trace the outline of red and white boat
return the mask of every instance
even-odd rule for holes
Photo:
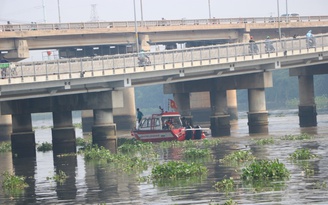
[[[184,127],[181,119],[181,115],[177,112],[164,112],[160,114],[155,114],[148,116],[143,117],[138,127],[131,131],[131,135],[135,137],[138,140],[145,142],[151,142],[172,141],[180,141],[194,139],[201,139],[205,138],[205,134],[202,128],[201,129],[198,125],[195,129],[190,126]]]

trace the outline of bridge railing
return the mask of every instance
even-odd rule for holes
[[[160,20],[141,21],[137,21],[137,27],[146,26],[150,26],[154,27],[163,26],[172,26],[195,25],[224,24],[234,24],[255,23],[259,23],[278,22],[280,18],[280,22],[307,22],[324,21],[328,21],[328,16],[291,16],[287,17],[257,17],[235,18],[223,18],[201,19],[188,19],[168,20],[164,19]],[[91,29],[102,28],[125,27],[135,27],[135,21],[113,21],[111,22],[90,22],[56,23],[42,23],[20,24],[12,24],[0,25],[0,32],[9,31],[20,31],[43,30],[56,30],[79,29]]]
[[[274,39],[271,41],[275,49],[274,51],[268,53],[265,49],[265,41],[261,41],[255,42],[258,48],[258,52],[251,52],[249,48],[251,44],[247,43],[229,44],[200,47],[183,49],[169,50],[158,52],[147,53],[151,61],[151,65],[143,66],[138,66],[138,54],[132,54],[110,55],[82,58],[76,58],[34,62],[27,62],[17,63],[15,76],[8,75],[8,83],[17,83],[30,81],[41,81],[65,79],[89,77],[107,75],[124,74],[136,72],[140,72],[180,68],[188,68],[197,66],[199,67],[223,63],[231,63],[239,61],[255,60],[259,60],[288,55],[305,54],[310,52],[319,51],[326,51],[328,44],[328,34],[314,36],[317,44],[313,47],[309,47],[305,37],[296,38]]]

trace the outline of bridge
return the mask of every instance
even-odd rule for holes
[[[241,18],[205,19],[156,20],[154,21],[144,21],[102,22],[39,24],[18,24],[0,25],[0,50],[5,58],[14,61],[18,61],[29,57],[28,50],[47,49],[59,49],[59,56],[67,58],[100,55],[126,53],[132,53],[136,51],[136,39],[137,37],[139,46],[148,51],[151,45],[165,45],[167,49],[177,49],[176,43],[185,44],[186,47],[190,47],[230,43],[246,42],[251,34],[257,40],[263,39],[268,35],[274,38],[279,38],[279,28],[280,28],[282,36],[289,37],[296,35],[304,35],[311,28],[315,34],[324,33],[328,33],[327,23],[328,16],[300,16],[298,17],[283,17],[279,18],[275,17]]]
[[[53,61],[22,63],[17,64],[15,75],[10,74],[0,81],[0,87],[1,115],[12,115],[12,131],[11,138],[14,152],[18,155],[27,154],[33,155],[35,151],[34,133],[32,129],[31,113],[44,112],[52,112],[54,124],[52,130],[54,150],[58,147],[63,151],[75,151],[75,135],[71,114],[71,110],[93,110],[94,120],[92,130],[93,142],[108,147],[112,146],[112,142],[116,142],[116,127],[113,116],[113,110],[126,106],[123,91],[132,87],[154,84],[165,84],[164,92],[173,94],[182,115],[191,121],[190,102],[190,93],[195,92],[206,91],[210,93],[211,113],[210,119],[212,136],[225,136],[230,135],[230,119],[228,111],[229,102],[237,100],[228,98],[229,91],[239,89],[248,89],[249,102],[248,123],[250,133],[268,133],[268,114],[265,103],[265,87],[272,87],[272,80],[271,71],[279,69],[290,69],[290,76],[298,76],[300,99],[299,110],[300,126],[304,127],[317,125],[314,95],[313,75],[322,74],[327,74],[328,50],[328,35],[316,35],[316,47],[308,47],[305,38],[288,38],[272,40],[276,51],[270,53],[265,52],[265,41],[257,41],[258,53],[249,53],[249,43],[228,44],[149,53],[152,65],[144,66],[138,66],[137,54],[130,54],[112,55],[83,58],[62,59]]]

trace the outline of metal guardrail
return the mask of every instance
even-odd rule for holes
[[[328,16],[291,16],[287,17],[258,17],[236,18],[226,18],[198,19],[191,19],[169,20],[138,21],[137,22],[137,26],[139,27],[146,26],[144,27],[173,26],[196,25],[223,24],[233,24],[256,23],[262,23],[279,22],[279,18],[281,22],[309,22],[324,21],[328,21]],[[46,23],[16,24],[12,24],[0,25],[0,32],[11,31],[21,31],[44,30],[56,30],[79,29],[90,29],[109,28],[132,27],[136,26],[134,21],[115,21],[113,22],[93,22],[71,23]]]
[[[138,66],[138,54],[127,54],[100,56],[83,58],[75,58],[46,61],[28,62],[24,62],[16,64],[16,70],[17,76],[9,76],[4,80],[8,80],[7,84],[11,84],[27,82],[39,82],[54,80],[69,79],[120,74],[128,74],[136,72],[153,71],[180,68],[188,69],[190,67],[225,63],[229,63],[248,60],[259,60],[267,58],[284,56],[286,54],[290,55],[303,54],[319,51],[328,51],[328,34],[315,36],[316,42],[316,47],[308,47],[306,38],[295,38],[275,39],[271,41],[275,49],[275,52],[266,52],[265,47],[265,41],[259,41],[255,43],[258,48],[258,52],[254,53],[249,51],[250,43],[228,44],[202,47],[172,50],[147,53],[151,61],[151,65],[147,66]],[[43,78],[38,78],[43,75]]]

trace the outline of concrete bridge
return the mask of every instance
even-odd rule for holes
[[[167,49],[177,49],[177,43],[183,44],[187,47],[192,47],[219,44],[247,42],[251,34],[257,40],[264,39],[268,34],[272,38],[279,38],[279,27],[283,37],[291,37],[295,35],[304,36],[307,31],[312,29],[314,34],[324,33],[328,33],[328,16],[301,16],[297,17],[283,17],[279,18],[275,17],[241,18],[205,19],[193,19],[142,21],[136,22],[137,28],[136,30],[134,21],[114,22],[97,22],[41,24],[18,24],[0,25],[0,50],[3,57],[12,61],[18,61],[29,57],[28,50],[49,49],[58,49],[60,57],[66,58],[125,53],[132,53],[136,51],[136,37],[140,48],[149,51],[151,45],[165,45]]]
[[[172,93],[182,115],[191,121],[190,102],[190,93],[204,91],[209,92],[211,112],[210,117],[212,136],[225,136],[230,135],[230,115],[235,115],[237,107],[235,89],[248,89],[248,96],[249,106],[248,119],[249,133],[268,133],[268,113],[265,100],[265,88],[273,86],[271,71],[279,69],[290,69],[290,76],[298,76],[300,98],[299,111],[300,127],[317,126],[316,111],[314,95],[313,75],[328,73],[327,65],[328,61],[328,35],[316,35],[316,47],[308,47],[305,38],[286,38],[282,40],[277,39],[272,42],[276,50],[270,54],[265,51],[265,41],[256,42],[259,49],[258,53],[249,53],[249,43],[228,44],[149,53],[152,65],[139,67],[137,63],[137,54],[110,55],[97,57],[65,59],[53,61],[25,63],[17,64],[16,73],[0,80],[0,89],[1,113],[3,117],[12,115],[12,132],[11,136],[13,152],[19,156],[35,154],[35,139],[31,121],[31,113],[44,112],[52,112],[54,125],[52,129],[54,150],[67,151],[75,151],[75,134],[72,122],[71,110],[93,110],[93,125],[92,130],[93,142],[106,147],[116,146],[116,126],[113,115],[114,110],[134,104],[125,100],[127,95],[134,95],[132,87],[154,84],[165,84],[164,93]],[[127,115],[124,120],[133,125],[134,116]],[[3,118],[1,127],[10,127],[8,121]],[[130,89],[131,92],[123,92]]]

